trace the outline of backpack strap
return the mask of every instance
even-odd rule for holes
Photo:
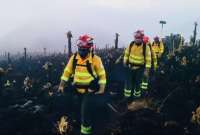
[[[91,63],[88,61],[86,61],[86,66],[87,70],[91,76],[95,79],[96,79],[96,76],[93,74],[92,67]]]
[[[158,47],[160,47],[160,42],[159,40]]]
[[[73,58],[72,67],[72,72],[74,75],[77,64],[77,61],[76,56],[77,58],[77,53],[75,53]]]
[[[91,52],[92,56],[92,60],[94,56],[95,55],[93,51]]]
[[[135,42],[133,40],[130,44],[129,49],[129,55],[130,57],[130,53],[133,46]]]
[[[129,46],[128,57],[127,65],[128,63],[129,65],[129,59],[132,47],[133,47],[134,43],[134,41],[132,41]]]
[[[148,45],[143,43],[143,50],[144,62],[144,66],[146,63],[146,45]]]
[[[149,43],[148,47],[149,46],[151,54],[151,65],[153,65],[154,67],[154,65],[153,52],[152,47]]]

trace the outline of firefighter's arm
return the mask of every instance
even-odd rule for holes
[[[72,74],[73,59],[73,56],[72,56],[69,61],[66,67],[65,68],[63,73],[61,77],[61,81],[59,85],[58,91],[60,92],[64,92],[64,87],[65,89],[66,81],[67,83],[69,79]]]
[[[94,94],[103,94],[104,93],[107,80],[106,79],[106,73],[104,67],[102,63],[101,58],[97,58],[96,63],[95,61],[95,66],[94,67],[96,72],[99,79],[98,83],[100,87],[99,90]]]
[[[144,75],[147,76],[149,75],[149,73],[151,66],[151,53],[150,48],[147,44],[146,49],[146,59],[145,68]]]
[[[124,52],[123,62],[124,66],[126,66],[128,61],[128,57],[129,53],[128,55],[129,51],[129,47],[127,47]]]

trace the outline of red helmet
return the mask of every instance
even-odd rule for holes
[[[143,39],[144,44],[148,43],[149,41],[149,37],[148,36],[144,36]]]
[[[89,48],[93,47],[93,38],[90,36],[86,34],[81,36],[80,36],[77,42],[77,46],[81,48]]]
[[[144,31],[142,30],[137,30],[134,35],[134,38],[137,39],[143,39],[144,35]]]

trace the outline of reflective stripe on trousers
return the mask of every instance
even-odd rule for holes
[[[81,134],[87,135],[92,134],[92,127],[90,126],[84,126],[82,123],[81,128]]]
[[[141,97],[141,90],[136,91],[135,89],[133,95],[136,97]]]
[[[143,90],[147,90],[148,88],[148,83],[143,81],[141,85],[141,87]]]
[[[131,97],[131,90],[124,89],[124,96],[127,97]]]

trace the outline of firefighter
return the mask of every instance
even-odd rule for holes
[[[127,48],[126,48],[124,56],[123,61],[124,66],[127,67],[127,76],[125,81],[125,85],[124,92],[125,99],[131,99],[127,101],[132,101],[132,99],[139,98],[142,96],[142,90],[141,85],[143,77],[148,77],[149,71],[151,67],[151,54],[149,46],[145,45],[143,41],[144,36],[144,32],[140,30],[139,30],[135,32],[134,37],[134,42],[133,40]],[[146,83],[143,85],[147,85]]]
[[[160,39],[157,35],[154,39],[153,43],[152,44],[152,49],[155,53],[157,58],[158,64],[159,64],[160,59],[164,51],[164,45],[162,41],[161,39],[160,41]]]
[[[79,37],[77,44],[78,48],[78,52],[71,56],[71,57],[67,65],[64,70],[59,87],[59,91],[63,92],[66,84],[70,79],[70,77],[74,77],[71,79],[73,85],[78,93],[81,94],[82,99],[81,102],[81,134],[92,134],[92,125],[91,121],[92,111],[93,108],[95,103],[91,100],[93,99],[98,95],[102,95],[104,92],[106,84],[106,74],[100,57],[92,53],[91,49],[93,46],[93,38],[87,35],[84,35]]]
[[[151,54],[151,69],[149,74],[147,75],[149,76],[144,76],[142,80],[141,87],[142,91],[147,95],[148,91],[147,92],[148,88],[149,82],[150,77],[152,77],[153,73],[154,72],[156,71],[158,66],[157,65],[157,58],[156,53],[152,50],[152,46],[150,40],[149,42],[149,38],[148,36],[144,36],[143,39],[143,44],[147,46],[149,46]]]
[[[151,66],[152,64],[151,68],[155,71],[156,70],[158,65],[157,64],[157,57],[155,52],[153,51],[151,42],[149,41],[149,37],[148,36],[144,36],[143,40],[144,44],[149,46],[150,47],[151,55]]]

